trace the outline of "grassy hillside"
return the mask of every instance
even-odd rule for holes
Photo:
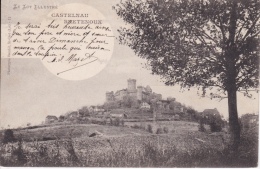
[[[15,130],[14,135],[17,137],[21,136],[24,141],[14,143],[10,143],[5,145],[1,144],[0,149],[0,166],[64,166],[68,167],[72,166],[83,167],[254,167],[257,163],[257,137],[256,130],[252,130],[242,137],[242,143],[238,153],[235,154],[231,152],[228,146],[228,135],[224,133],[210,133],[197,131],[197,123],[179,121],[167,122],[160,121],[152,127],[169,127],[169,133],[157,134],[153,134],[141,129],[128,127],[140,123],[126,123],[124,127],[118,127],[105,125],[85,124],[78,124],[56,125],[40,127],[32,129],[27,129]],[[54,140],[41,141],[50,136]],[[94,137],[88,137],[93,133],[99,134]]]
[[[35,140],[42,141],[46,139],[47,140],[67,139],[72,138],[76,138],[87,137],[91,134],[96,132],[97,133],[103,136],[116,136],[133,135],[133,133],[139,134],[148,134],[148,132],[142,130],[138,130],[130,128],[125,127],[105,126],[94,124],[68,124],[66,125],[52,125],[36,128],[30,129],[26,129],[14,130],[14,135],[16,138],[21,137],[25,142],[29,142]],[[1,141],[3,138],[3,134],[1,134]]]

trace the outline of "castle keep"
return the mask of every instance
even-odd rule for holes
[[[146,87],[141,86],[137,86],[136,88],[136,79],[128,79],[127,82],[127,87],[128,88],[119,90],[114,93],[113,91],[109,92],[106,92],[106,102],[113,101],[123,100],[123,97],[126,96],[130,96],[136,99],[137,100],[143,101],[148,99],[155,98],[159,100],[161,100],[163,95],[152,92],[152,91],[151,87],[147,85]]]

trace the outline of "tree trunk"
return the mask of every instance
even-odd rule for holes
[[[228,101],[229,119],[229,123],[231,135],[231,139],[232,149],[236,152],[238,148],[240,141],[240,125],[238,120],[237,103],[237,97],[236,93],[237,89],[236,82],[236,78],[238,74],[236,70],[236,61],[239,56],[237,53],[237,49],[235,43],[235,36],[237,25],[236,26],[237,19],[237,15],[236,11],[237,5],[237,0],[233,0],[233,1],[230,18],[229,35],[229,39],[227,42],[227,51],[226,55],[227,63],[227,85]]]
[[[229,123],[231,135],[231,140],[232,148],[235,152],[237,150],[240,142],[240,126],[238,118],[237,105],[237,98],[236,91],[235,87],[233,87],[231,86],[227,92],[228,92],[228,103],[229,119]]]

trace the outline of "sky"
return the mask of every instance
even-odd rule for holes
[[[115,39],[113,53],[111,59],[104,69],[96,75],[88,79],[77,81],[72,81],[59,78],[50,72],[39,59],[32,58],[20,59],[14,58],[10,60],[10,74],[8,74],[8,59],[1,59],[1,102],[0,127],[7,128],[8,126],[13,127],[25,126],[27,123],[38,124],[45,120],[46,115],[53,115],[58,116],[72,110],[76,110],[84,106],[96,105],[104,103],[106,91],[115,91],[120,89],[127,88],[127,79],[131,78],[137,80],[137,85],[150,86],[154,92],[162,94],[163,98],[174,97],[179,102],[191,107],[200,112],[208,108],[217,108],[222,115],[227,119],[228,113],[227,98],[221,101],[202,98],[196,94],[198,89],[194,88],[189,91],[180,92],[180,86],[165,86],[158,75],[152,75],[151,72],[143,67],[146,61],[138,57],[134,53],[129,47],[120,45]],[[75,2],[88,4],[92,6],[101,12],[111,24],[115,36],[119,35],[116,30],[120,27],[119,26],[124,24],[120,18],[115,13],[112,9],[112,5],[115,5],[119,1],[111,1],[107,2],[104,0],[89,1],[77,0],[66,0],[59,3],[56,1],[54,2],[58,5]],[[246,113],[258,113],[259,107],[258,108],[259,101],[257,93],[252,93],[255,99],[246,98],[242,94],[238,94],[238,110],[239,116]],[[31,19],[28,14],[24,13],[25,18],[14,14],[13,21],[30,19],[36,22],[41,17],[47,13],[41,12],[37,12]],[[47,0],[46,3],[54,3],[53,1]],[[19,1],[21,4],[27,1]],[[38,1],[30,1],[33,4]],[[7,16],[6,12],[2,17]]]

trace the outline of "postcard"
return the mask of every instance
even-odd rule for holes
[[[0,166],[7,167],[155,167],[258,167],[259,89],[259,2],[252,0],[247,1],[239,0],[222,1],[155,0],[28,0],[2,0],[1,5],[1,90],[0,133]]]

